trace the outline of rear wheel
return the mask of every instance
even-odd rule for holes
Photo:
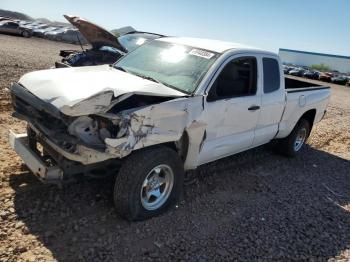
[[[302,150],[309,136],[311,130],[310,129],[310,124],[307,120],[303,119],[301,119],[296,125],[290,135],[285,138],[280,140],[278,146],[278,148],[279,152],[287,156],[292,157],[296,156],[297,153]]]
[[[173,149],[161,146],[152,148],[136,151],[126,159],[117,176],[114,189],[114,200],[116,208],[120,215],[129,220],[143,220],[161,214],[169,207],[175,203],[178,199],[182,190],[184,175],[183,163],[177,153]]]

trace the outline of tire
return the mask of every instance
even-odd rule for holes
[[[27,31],[23,31],[22,34],[23,37],[28,38],[30,37],[30,33]]]
[[[126,219],[132,221],[144,220],[158,215],[162,213],[168,208],[177,202],[182,191],[184,176],[184,170],[182,161],[175,151],[165,146],[158,146],[133,152],[124,162],[116,178],[114,190],[114,200],[115,206],[119,214]],[[159,192],[162,192],[158,199],[152,192],[157,192],[157,188],[152,191],[152,182],[146,183],[146,178],[151,182],[153,176],[163,179],[164,184],[158,187]],[[171,175],[172,171],[173,182],[170,188]],[[146,197],[151,196],[148,202]]]
[[[304,147],[311,130],[310,129],[310,123],[305,119],[300,119],[290,134],[290,135],[285,138],[280,140],[277,147],[279,152],[284,155],[290,157],[295,157]],[[304,133],[304,138],[300,139],[303,135]],[[297,139],[299,139],[299,143],[297,143]]]

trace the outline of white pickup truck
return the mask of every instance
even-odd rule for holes
[[[324,86],[312,86],[308,83],[284,77],[279,57],[273,53],[236,44],[211,40],[176,37],[166,37],[144,44],[112,65],[43,70],[26,74],[11,89],[15,116],[28,122],[27,134],[16,134],[10,131],[10,143],[32,172],[43,180],[54,181],[67,178],[76,173],[116,174],[114,197],[116,208],[121,215],[130,220],[142,220],[158,214],[177,201],[182,187],[185,171],[194,169],[200,165],[268,143],[273,140],[277,141],[279,151],[291,157],[301,150],[314,124],[324,117],[331,90]]]

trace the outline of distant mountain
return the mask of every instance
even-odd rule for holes
[[[11,11],[0,9],[0,16],[5,17],[10,17],[15,19],[31,21],[36,21],[54,26],[72,27],[73,26],[69,23],[62,22],[52,21],[46,18],[39,18],[35,19],[23,13]],[[129,26],[127,26],[120,28],[111,30],[111,32],[117,36],[125,34],[131,32],[136,31],[133,27]]]
[[[10,17],[15,19],[31,21],[37,21],[42,23],[49,24],[52,26],[60,26],[71,27],[73,26],[69,23],[66,23],[62,22],[52,21],[46,18],[39,18],[35,19],[23,13],[5,10],[0,9],[0,16],[5,17]]]
[[[5,17],[10,17],[15,19],[24,20],[33,21],[35,20],[31,17],[25,14],[18,12],[11,11],[0,9],[0,16]]]
[[[42,23],[49,24],[52,26],[58,26],[71,27],[73,26],[69,23],[62,22],[52,21],[46,18],[38,18],[34,20],[38,21]]]
[[[52,22],[48,19],[46,18],[36,18],[35,20],[39,22],[48,24]]]

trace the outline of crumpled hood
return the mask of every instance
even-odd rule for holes
[[[18,82],[35,96],[51,104],[67,115],[78,115],[100,113],[110,106],[112,99],[128,95],[137,94],[155,96],[180,97],[186,94],[163,85],[116,69],[107,65],[99,66],[77,67],[43,70],[25,74]]]

